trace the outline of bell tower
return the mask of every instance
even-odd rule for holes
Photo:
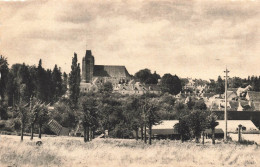
[[[83,69],[82,74],[82,81],[87,83],[91,83],[93,78],[94,66],[94,58],[92,54],[91,50],[86,50],[86,52],[85,56],[82,61],[82,71]]]

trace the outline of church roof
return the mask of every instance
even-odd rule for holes
[[[99,65],[95,65],[94,67],[94,71],[93,76],[96,77],[130,77],[130,76],[126,68],[124,67],[126,66],[113,66]]]

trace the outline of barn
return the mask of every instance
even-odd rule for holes
[[[178,134],[178,132],[174,130],[174,126],[178,123],[180,122],[177,120],[162,120],[160,124],[152,126],[152,135],[154,138],[161,139],[167,139],[165,138],[172,139],[180,139],[180,134]]]

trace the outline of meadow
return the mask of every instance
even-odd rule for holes
[[[15,136],[1,135],[0,140],[0,167],[15,166],[30,166],[28,167],[42,166],[83,167],[94,167],[99,166],[110,167],[137,167],[141,166],[148,167],[154,166],[158,167],[171,166],[185,167],[230,166],[234,167],[241,166],[260,166],[260,148],[256,145],[244,145],[236,144],[235,142],[225,143],[218,141],[216,145],[211,145],[210,141],[206,141],[205,145],[189,142],[181,143],[180,141],[162,140],[154,140],[152,145],[147,145],[142,142],[128,139],[95,139],[88,143],[84,143],[82,138],[72,137],[43,137],[41,147],[34,144],[39,140],[35,137],[33,141],[30,141],[28,136],[25,135],[24,142],[20,142],[19,136]]]

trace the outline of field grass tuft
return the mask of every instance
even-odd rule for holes
[[[229,166],[233,167],[242,166],[260,166],[260,148],[256,145],[242,145],[234,142],[226,144],[219,142],[215,145],[211,145],[209,141],[204,145],[191,142],[180,143],[180,141],[162,140],[154,140],[152,145],[147,145],[140,141],[124,139],[96,139],[88,143],[84,143],[82,138],[70,137],[45,137],[41,140],[44,144],[41,146],[36,146],[37,137],[31,142],[27,136],[24,138],[24,142],[21,143],[18,136],[10,136],[2,135],[0,139],[0,167],[11,166],[65,166],[71,167],[84,166],[93,167],[97,166],[128,167],[135,167],[142,166],[149,167],[153,166],[164,167],[168,166],[189,167],[200,166],[198,167],[211,166]]]

